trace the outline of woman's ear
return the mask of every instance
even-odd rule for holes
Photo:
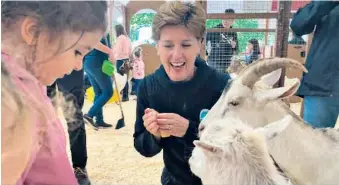
[[[26,17],[23,21],[21,27],[21,35],[23,39],[26,43],[28,45],[34,45],[35,43],[35,41],[34,40],[38,31],[38,24],[37,20],[30,17]]]

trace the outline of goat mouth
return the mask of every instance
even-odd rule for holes
[[[170,65],[175,68],[178,69],[184,66],[185,66],[186,62],[171,62]]]

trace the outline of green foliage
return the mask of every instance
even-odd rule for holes
[[[137,40],[138,38],[139,29],[145,27],[151,27],[154,15],[154,13],[139,13],[141,14],[137,14],[132,17],[130,23],[130,38],[132,41],[132,42]]]
[[[154,13],[140,13],[142,14],[137,14],[133,16],[131,20],[130,33],[130,37],[132,41],[135,41],[139,38],[137,38],[139,31],[140,28],[145,27],[150,27],[152,24]],[[265,33],[261,32],[252,32],[254,33],[246,32],[238,32],[238,34],[239,48],[240,52],[244,52],[247,45],[248,40],[255,38],[256,39],[261,43],[264,43],[265,35]],[[234,22],[233,27],[236,28],[258,28],[259,24],[258,25],[258,20],[254,19],[239,19]],[[219,24],[221,24],[222,20],[208,20],[207,19],[206,24],[207,29],[212,28]],[[269,33],[268,36],[268,44],[271,45],[275,43],[275,33]]]
[[[218,25],[219,24],[223,23],[222,22],[221,20],[217,20],[213,19],[214,20],[207,20],[206,23],[206,27],[207,29],[212,28]]]
[[[265,34],[266,33],[258,32],[238,32],[239,51],[242,52],[244,52],[246,48],[247,44],[247,43],[249,40],[254,38],[263,43],[264,42]],[[233,25],[233,28],[258,28],[258,20],[252,19],[238,19],[237,21],[236,19]],[[206,27],[208,28],[212,28],[217,25],[221,23],[221,20],[207,20],[206,23]],[[271,36],[271,41],[275,39]]]

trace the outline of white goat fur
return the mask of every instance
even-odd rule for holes
[[[228,118],[221,120],[215,120],[206,127],[199,141],[193,141],[196,146],[189,161],[193,173],[200,177],[204,185],[266,185],[289,184],[286,180],[277,170],[268,152],[265,139],[272,139],[286,128],[292,121],[292,116],[287,116],[287,117],[265,127],[257,129],[253,129],[239,120],[238,119]]]
[[[321,185],[339,184],[339,141],[338,143],[339,134],[338,130],[327,129],[326,133],[323,129],[313,129],[309,126],[305,124],[303,120],[287,107],[281,100],[294,94],[298,88],[300,82],[297,80],[288,86],[272,89],[259,88],[255,87],[252,89],[243,85],[241,80],[236,78],[231,85],[229,89],[224,92],[217,102],[212,108],[201,123],[200,127],[203,127],[215,121],[229,117],[237,118],[255,128],[264,126],[271,122],[278,120],[287,115],[293,115],[293,122],[287,129],[274,139],[268,141],[269,152],[287,176],[291,179],[293,184],[323,184]],[[264,76],[266,78],[275,80],[269,80],[261,79],[258,83],[265,83],[269,86],[273,85],[280,76],[280,73],[275,72]]]

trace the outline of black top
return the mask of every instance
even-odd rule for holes
[[[208,65],[216,69],[221,72],[225,72],[225,71],[230,64],[232,56],[238,53],[239,49],[239,45],[237,33],[233,32],[226,32],[222,31],[220,32],[208,32],[206,38],[206,43],[211,42],[211,53],[208,54]],[[231,42],[232,38],[236,43],[236,44],[235,48],[232,48]],[[222,24],[220,24],[214,27],[215,28],[224,28]]]
[[[305,67],[307,68],[308,72],[303,74],[303,76],[300,87],[297,93],[300,97],[307,96],[334,96],[339,97],[339,54],[338,50],[339,36],[339,2],[333,1],[312,1],[304,7],[298,10],[294,18],[293,18],[290,26],[294,33],[299,36],[308,34],[314,31],[314,35],[312,43],[307,56]]]
[[[137,103],[137,110],[135,126],[134,141],[134,145],[137,151],[142,155],[146,157],[151,157],[157,155],[163,148],[163,156],[165,167],[161,178],[162,184],[201,184],[200,179],[193,175],[189,167],[188,160],[191,155],[194,146],[193,141],[197,139],[199,121],[199,114],[202,109],[210,109],[216,102],[219,98],[230,77],[225,74],[218,73],[213,69],[206,65],[206,62],[199,58],[194,62],[197,69],[194,76],[190,81],[180,82],[174,82],[170,80],[162,66],[152,74],[144,78],[139,87]],[[147,131],[144,127],[142,117],[146,108],[150,108],[154,109],[160,113],[175,113],[189,120],[189,126],[187,131],[183,138],[171,136],[167,138],[162,138],[159,143],[155,139],[152,134]]]

